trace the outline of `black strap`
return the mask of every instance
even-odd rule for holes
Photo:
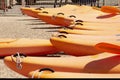
[[[39,70],[39,72],[46,71],[47,70],[52,72],[53,73],[55,71],[49,68],[43,68]]]
[[[63,37],[66,38],[68,37],[64,35],[58,35],[58,37],[63,38]]]
[[[60,31],[60,33],[63,33],[68,34],[66,31]]]
[[[81,20],[77,20],[74,22],[84,22]]]

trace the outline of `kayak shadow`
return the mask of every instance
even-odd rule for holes
[[[50,31],[45,31],[48,32],[58,32],[58,30],[48,30]]]
[[[114,56],[102,59],[98,60],[94,60],[94,61],[88,63],[84,68],[83,72],[96,73],[109,73],[111,70],[115,70],[112,68],[114,68],[120,64],[120,56],[119,55],[115,55],[117,56]],[[116,67],[116,69],[117,69],[117,68]]]
[[[40,23],[32,23],[27,25],[49,25],[43,22],[38,22]]]
[[[34,28],[30,28],[33,29],[59,29],[63,27],[32,27]]]
[[[5,55],[4,57],[2,56],[1,55],[0,59],[4,59]]]
[[[31,19],[18,19],[18,21],[32,21],[30,20],[34,21],[32,20],[37,20],[41,21],[38,19],[33,19],[35,18]]]

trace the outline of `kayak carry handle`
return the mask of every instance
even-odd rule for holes
[[[51,71],[52,73],[55,72],[53,69],[47,68],[43,68],[39,70],[39,72],[46,71]]]
[[[48,14],[48,12],[46,11],[41,12],[44,13]]]
[[[83,22],[85,21],[79,20],[74,21],[77,22]]]
[[[38,77],[37,78],[40,78],[41,75],[44,71],[50,71],[51,73],[54,73],[54,70],[51,69],[50,68],[43,68],[39,70],[34,71],[34,73],[33,73],[31,78],[34,78],[36,73],[38,73]],[[38,72],[39,72],[39,73]]]
[[[36,10],[41,10],[45,8],[46,7],[40,7],[38,8],[34,9]]]
[[[58,33],[63,33],[68,34],[66,31],[61,31]]]
[[[78,22],[76,23],[74,24],[76,25],[84,25],[82,23]]]
[[[57,13],[57,15],[64,15],[64,13]]]
[[[68,17],[73,18],[71,17],[76,18],[76,16],[75,15],[71,15]]]
[[[67,38],[67,36],[63,35],[58,35],[58,37],[63,38]]]

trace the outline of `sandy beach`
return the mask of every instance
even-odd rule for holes
[[[48,39],[50,38],[52,33],[56,30],[60,28],[56,28],[58,27],[53,25],[47,24],[37,19],[31,17],[25,16],[20,16],[16,17],[18,16],[10,17],[10,16],[8,17],[0,17],[0,38],[37,38],[44,39]],[[0,59],[0,78],[25,78],[25,77],[9,69],[4,63],[3,59],[4,58]]]
[[[50,39],[51,35],[57,30],[61,28],[62,27],[58,26],[47,24],[44,22],[43,22],[40,20],[24,15],[22,15],[19,8],[22,6],[17,5],[19,6],[14,6],[13,9],[9,10],[8,12],[4,13],[1,11],[0,12],[0,38],[35,38],[46,39]],[[26,78],[26,77],[19,74],[15,72],[10,69],[4,64],[4,60],[3,59],[5,58],[1,58],[0,61],[0,78]],[[35,7],[38,7],[36,6],[32,5]],[[50,6],[45,6],[48,7]],[[53,5],[52,6],[53,8]]]
[[[20,10],[20,7],[24,7],[20,5],[15,5],[11,7],[13,8],[12,9],[8,9],[8,11],[4,12],[2,11],[4,10],[0,10],[0,38],[33,38],[46,39],[50,39],[51,35],[57,30],[62,27],[59,26],[51,25],[52,24],[47,24],[44,22],[38,19],[34,18],[24,15],[23,16]],[[10,69],[4,64],[4,60],[3,59],[5,58],[1,58],[0,61],[0,78],[26,78],[26,77],[19,74]],[[53,8],[53,5],[30,5],[30,7],[34,7],[37,8],[41,6],[42,7],[49,7]]]

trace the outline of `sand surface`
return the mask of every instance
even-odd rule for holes
[[[47,24],[44,22],[43,22],[40,20],[27,16],[21,14],[20,9],[21,6],[19,5],[15,6],[13,6],[13,8],[8,10],[8,12],[4,13],[1,9],[0,12],[0,38],[37,38],[46,39],[50,39],[51,35],[52,34],[61,27],[59,26],[58,26]],[[27,78],[9,69],[4,63],[4,61],[2,57],[0,60],[0,78]],[[33,7],[40,7],[40,5],[33,5]],[[46,6],[43,7],[49,7],[47,4]],[[54,7],[53,6],[53,5],[51,6],[50,4],[50,7]]]
[[[47,24],[37,19],[31,17],[25,16],[6,16],[8,17],[3,16],[5,17],[0,17],[0,38],[36,38],[45,39],[49,39],[54,32],[55,31],[58,29],[60,29],[56,27],[60,27],[58,26],[56,26],[48,24]],[[0,78],[25,78],[25,77],[9,69],[4,63],[3,58],[1,58],[0,61]]]

